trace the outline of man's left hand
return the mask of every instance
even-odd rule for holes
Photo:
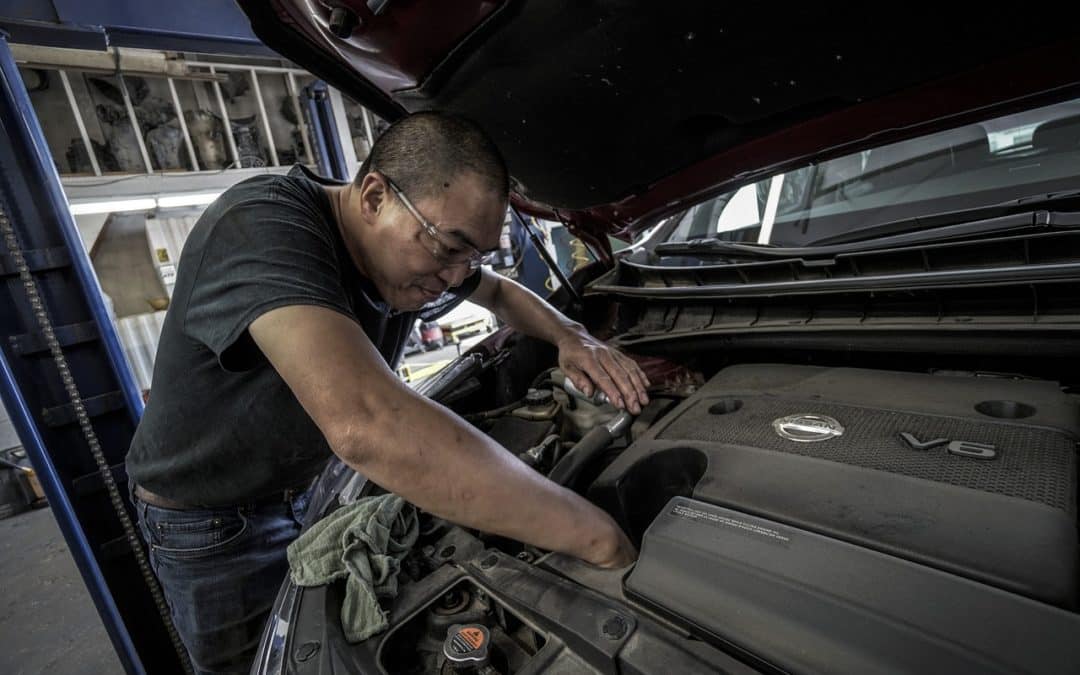
[[[646,390],[650,383],[641,369],[632,359],[584,332],[569,334],[557,342],[559,367],[574,384],[589,397],[597,386],[602,391],[616,408],[627,410],[636,415],[648,401]]]

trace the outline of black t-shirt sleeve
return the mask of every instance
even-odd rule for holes
[[[247,333],[248,326],[260,315],[278,307],[294,305],[315,305],[329,308],[351,317],[352,311],[343,287],[331,234],[309,209],[282,199],[237,203],[221,215],[204,243],[185,313],[183,327],[188,337],[203,344],[216,354],[222,367],[230,372],[247,370],[262,362],[264,357]]]

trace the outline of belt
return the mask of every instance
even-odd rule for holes
[[[134,496],[138,500],[155,507],[176,510],[190,510],[210,508],[214,507],[199,505],[193,505],[180,502],[158,495],[136,484],[134,490]],[[241,505],[258,505],[270,503],[287,503],[307,489],[309,485],[303,485],[275,492],[262,497],[258,497],[241,501]]]

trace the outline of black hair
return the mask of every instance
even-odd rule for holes
[[[384,131],[376,140],[370,153],[361,166],[354,181],[358,184],[370,171],[378,171],[388,177],[413,200],[433,196],[448,185],[453,177],[465,170],[473,171],[481,177],[495,193],[506,199],[509,191],[509,176],[505,161],[493,141],[475,122],[454,114],[438,112],[419,112],[399,120]]]

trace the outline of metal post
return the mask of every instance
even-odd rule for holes
[[[778,209],[778,205],[785,176],[785,174],[778,174],[772,178],[764,212],[761,223],[757,244],[769,244],[772,232]]]
[[[118,73],[117,77],[124,102],[137,142],[147,173],[152,175],[153,169],[143,137],[141,127],[137,119],[131,99],[122,75]]]
[[[50,317],[56,324],[90,320],[97,332],[99,342],[81,345],[79,361],[72,360],[70,376],[86,385],[90,395],[101,386],[119,389],[127,414],[95,418],[95,426],[111,427],[105,438],[111,458],[122,457],[142,410],[142,401],[67,203],[45,138],[7,42],[0,33],[0,133],[6,140],[0,147],[0,160],[6,168],[0,176],[0,206],[6,213],[4,251],[20,245],[30,254],[45,250],[63,252],[65,270],[52,272],[36,263],[31,265],[35,283],[43,287]],[[51,368],[51,378],[58,376],[50,361],[22,358],[6,338],[0,346],[0,395],[39,474],[53,511],[126,672],[145,673],[141,658],[151,651],[136,652],[133,630],[146,630],[145,616],[142,625],[124,621],[122,611],[133,601],[129,569],[122,585],[119,580],[120,568],[99,552],[105,543],[81,528],[80,519],[91,516],[76,509],[86,507],[87,501],[73,502],[64,486],[79,476],[71,474],[77,448],[60,442],[70,434],[71,427],[51,426],[43,421],[43,407],[56,404],[45,399],[56,393],[43,385],[48,369],[33,377],[39,368]],[[9,292],[0,295],[0,319],[6,336],[35,329],[27,305],[16,305],[14,299],[25,282],[7,276],[0,282]],[[62,476],[61,462],[68,463]],[[101,536],[101,527],[92,531]],[[5,254],[6,263],[14,258]]]
[[[174,108],[184,139],[186,148],[193,171],[200,171],[193,145],[182,108],[174,82],[171,78],[166,78]]]
[[[329,98],[329,90],[324,82],[318,81],[304,88],[314,139],[319,150],[319,166],[323,175],[343,181],[349,180],[348,171]]]
[[[369,151],[369,153],[375,142],[373,128],[373,122],[370,111],[366,107],[361,106],[362,117],[366,139],[367,139]]]
[[[329,121],[335,128],[335,134],[339,140],[337,147],[344,163],[346,177],[353,177],[359,168],[357,156],[352,134],[349,115],[345,105],[345,100],[340,91],[333,88],[327,87],[330,114]]]
[[[249,71],[256,99],[258,113],[265,133],[267,138],[267,143],[270,153],[270,158],[272,163],[275,167],[280,165],[275,144],[263,98],[261,92],[256,71],[253,69]]]
[[[225,71],[234,71],[247,70],[252,67],[245,64],[227,63],[202,60],[191,61],[191,65],[196,65],[200,67],[211,67],[209,68]],[[306,71],[299,68],[280,67],[260,65],[257,68],[259,72],[266,73],[290,73],[300,75],[307,75]]]
[[[222,118],[226,139],[233,161],[234,168],[242,168],[238,151],[232,131],[231,124],[225,104],[219,83],[215,79],[212,83],[212,85]],[[216,74],[214,66],[210,66],[210,74]]]
[[[309,137],[309,130],[299,103],[299,93],[297,89],[294,73],[290,72],[286,74],[287,87],[289,98],[294,110],[301,136],[301,140],[308,163],[311,164],[315,163]]]
[[[83,143],[86,150],[94,172],[95,176],[101,176],[101,170],[95,154],[83,119],[80,112],[69,81],[66,71],[58,70],[63,87],[73,114]]]
[[[316,164],[318,173],[323,176],[333,176],[333,171],[325,138],[319,118],[318,105],[315,98],[315,93],[309,85],[304,90],[305,107],[310,124],[311,138],[314,147]]]
[[[101,571],[69,498],[62,488],[62,482],[34,422],[32,414],[20,393],[18,384],[4,354],[0,350],[0,396],[45,493],[52,513],[61,531],[121,662],[127,672],[145,675],[145,670]]]
[[[565,288],[575,303],[581,304],[582,300],[580,295],[557,264],[544,244],[529,225],[528,221],[522,216],[516,207],[511,207],[512,216],[517,219],[528,235],[538,253],[543,259],[550,270],[558,279],[561,287]]]
[[[18,143],[25,145],[25,151],[31,153],[35,175],[20,177],[42,191],[34,201],[45,217],[49,218],[59,226],[67,249],[85,254],[73,256],[72,264],[85,291],[85,300],[90,307],[108,351],[111,365],[120,378],[131,420],[137,422],[143,411],[142,397],[128,364],[108,311],[102,298],[102,292],[72,215],[44,135],[10,52],[6,39],[0,33],[0,99],[9,98],[8,104],[14,109],[10,114],[18,114],[24,127],[5,128],[8,147],[13,151]]]

